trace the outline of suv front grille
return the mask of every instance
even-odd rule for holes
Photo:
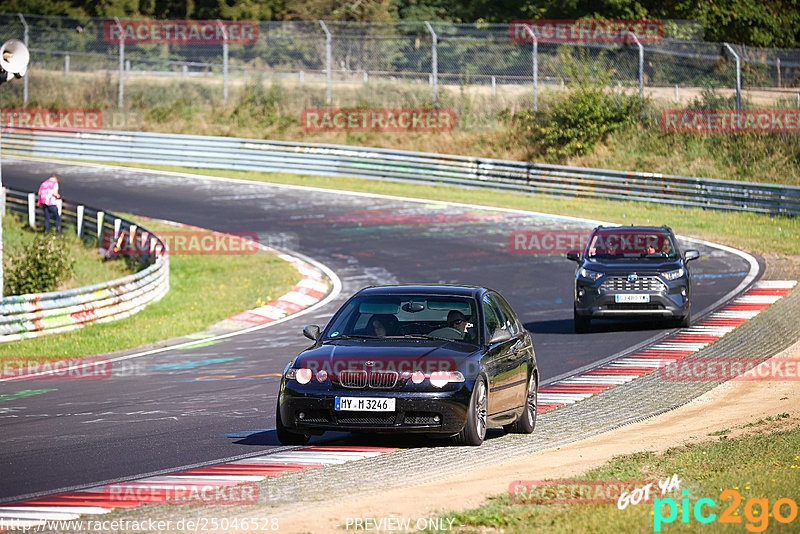
[[[666,290],[666,286],[658,277],[652,276],[643,276],[632,282],[628,281],[627,277],[609,277],[600,285],[600,290],[604,292],[661,292]]]

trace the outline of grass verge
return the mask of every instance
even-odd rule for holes
[[[681,490],[688,490],[689,511],[687,521],[682,523],[682,492],[675,490],[662,497],[675,499],[677,515],[671,523],[661,525],[661,532],[695,532],[701,529],[717,532],[760,532],[766,529],[770,532],[796,532],[800,521],[797,516],[787,524],[779,523],[773,512],[773,505],[780,499],[788,499],[800,504],[800,487],[797,483],[800,466],[800,428],[774,431],[788,414],[779,414],[770,421],[760,420],[751,434],[734,439],[722,435],[714,442],[672,448],[661,454],[646,452],[616,457],[608,463],[571,480],[619,481],[667,479],[676,473],[681,480]],[[587,532],[602,533],[627,532],[655,532],[654,502],[629,505],[622,510],[615,504],[516,504],[508,494],[489,498],[485,504],[478,508],[445,516],[453,522],[455,532],[503,532],[507,534],[534,532],[540,530],[557,533]],[[715,519],[710,525],[702,525],[694,516],[695,505],[700,498],[712,499],[717,505],[713,508],[707,503],[702,506],[702,515],[717,514]],[[729,507],[732,523],[723,524],[720,520]],[[779,511],[784,517],[790,516],[790,505],[784,503]],[[663,505],[663,517],[669,517],[669,506]],[[731,496],[720,495],[723,490],[733,490]],[[741,501],[736,503],[734,492],[740,496]],[[661,497],[657,487],[656,497]]]
[[[33,357],[39,362],[103,353],[130,348],[196,332],[214,323],[246,309],[265,304],[289,291],[302,277],[290,264],[271,254],[259,250],[256,254],[238,255],[174,255],[170,257],[170,290],[165,297],[131,317],[110,323],[91,325],[67,333],[50,335],[0,345],[0,360],[22,356]],[[124,215],[130,219],[155,232],[176,230],[174,226]]]
[[[65,280],[58,286],[57,290],[64,290],[93,284],[125,276],[136,271],[123,262],[104,262],[97,249],[86,245],[76,234],[74,228],[64,226],[60,241],[65,245],[67,255],[75,259],[72,275],[69,279]],[[25,220],[15,215],[8,215],[3,218],[4,265],[7,276],[9,268],[7,260],[18,251],[31,244],[35,236],[41,232],[31,229]]]

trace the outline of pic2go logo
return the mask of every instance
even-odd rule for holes
[[[707,524],[715,521],[719,523],[742,524],[742,517],[735,514],[742,500],[740,493],[736,490],[729,489],[721,492],[719,496],[720,501],[731,499],[730,505],[718,516],[711,511],[718,506],[714,499],[706,498],[698,499],[691,507],[688,496],[690,491],[683,489],[682,493],[683,497],[679,506],[673,498],[655,498],[653,502],[653,532],[661,532],[663,524],[673,523],[677,518],[680,509],[682,523],[690,523],[690,510],[698,523]],[[763,532],[768,528],[770,511],[776,521],[780,523],[790,523],[796,519],[798,514],[797,504],[791,498],[782,498],[775,501],[770,509],[768,498],[751,498],[745,503],[744,515],[747,520],[746,529],[751,532]],[[668,515],[664,516],[665,506],[668,510]]]

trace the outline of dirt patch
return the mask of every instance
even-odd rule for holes
[[[486,497],[506,492],[510,483],[515,480],[557,478],[568,478],[604,464],[614,456],[642,451],[661,452],[671,447],[713,440],[729,439],[740,435],[784,429],[800,425],[800,381],[743,381],[733,380],[720,386],[677,409],[653,418],[562,447],[552,449],[483,468],[461,471],[453,476],[436,482],[400,488],[391,491],[343,500],[332,498],[335,503],[319,507],[312,513],[280,518],[280,532],[344,532],[348,519],[380,518],[427,518],[442,512],[464,510],[480,506]],[[800,342],[772,358],[800,357]],[[714,436],[708,434],[725,432]]]

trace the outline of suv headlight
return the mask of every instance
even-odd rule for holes
[[[683,277],[686,271],[682,268],[679,269],[662,273],[662,276],[666,279],[670,281]]]
[[[595,281],[604,275],[601,273],[582,268],[579,272],[579,274],[582,278],[586,278]]]

